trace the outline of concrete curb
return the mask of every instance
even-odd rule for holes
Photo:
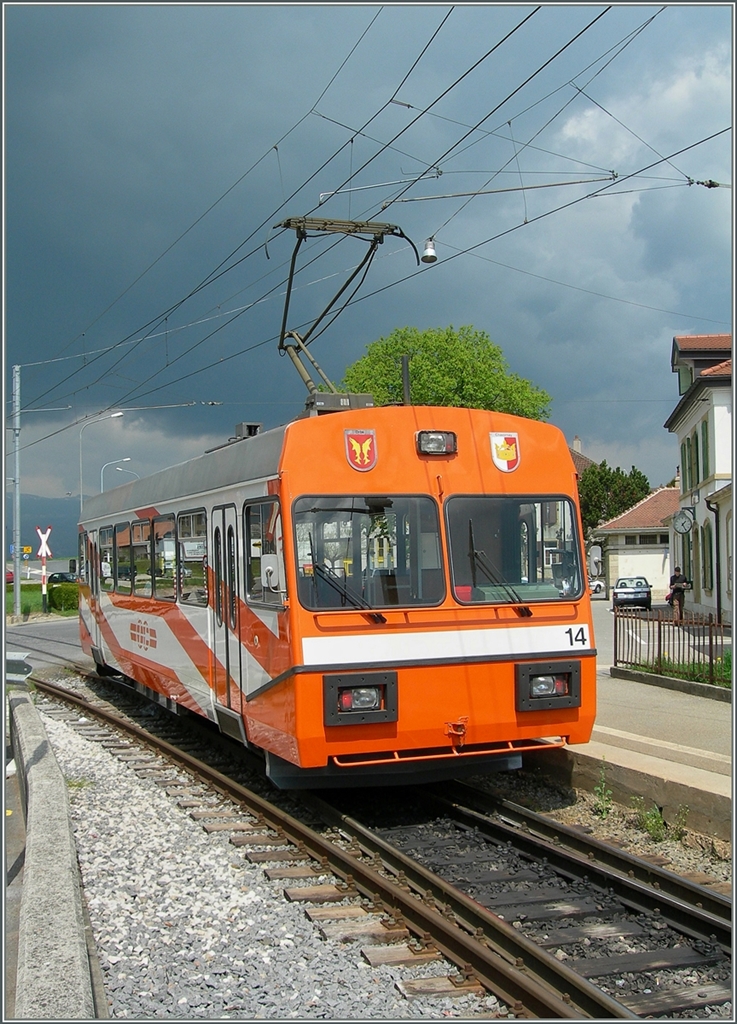
[[[704,790],[667,778],[653,770],[641,770],[606,760],[605,781],[614,801],[629,807],[634,796],[642,796],[649,807],[653,802],[659,807],[666,822],[673,823],[680,807],[688,807],[687,825],[695,831],[724,840],[732,840],[732,796]],[[592,793],[601,782],[603,763],[601,759],[572,748],[556,748],[548,751],[522,755],[525,768],[540,768],[564,786]]]
[[[11,739],[26,822],[26,841],[23,889],[20,910],[15,1017],[22,1020],[88,1020],[96,1018],[89,960],[87,949],[78,866],[66,785],[38,713],[27,693],[9,693]]]
[[[630,680],[661,687],[715,700],[730,703],[732,702],[732,689],[702,683],[611,666],[609,670],[611,676]]]

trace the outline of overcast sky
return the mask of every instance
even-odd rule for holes
[[[678,461],[677,440],[662,427],[679,398],[670,360],[673,335],[731,331],[732,191],[699,183],[732,184],[732,5],[614,6],[420,5],[4,5],[6,398],[10,398],[10,366],[22,365],[21,489],[48,497],[79,494],[80,428],[84,418],[124,409],[124,416],[83,431],[84,491],[96,493],[104,463],[129,456],[128,470],[143,476],[227,440],[241,420],[276,426],[300,413],[306,393],[291,364],[277,354],[286,276],[296,236],[275,226],[286,218],[308,215],[393,222],[420,248],[434,235],[439,262],[419,268],[405,240],[386,238],[356,299],[310,348],[336,382],[370,342],[402,326],[475,325],[500,345],[511,369],[551,394],[551,420],[590,457],[627,470],[635,464],[655,487],[673,478]],[[287,328],[302,329],[321,311],[366,251],[363,241],[310,238],[300,252]],[[105,488],[123,480],[113,466],[106,470]]]

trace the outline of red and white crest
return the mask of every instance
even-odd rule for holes
[[[491,454],[494,464],[500,471],[508,473],[517,469],[520,462],[519,438],[517,433],[506,434],[502,433],[490,433]]]
[[[376,439],[374,430],[345,430],[345,447],[347,460],[352,467],[359,471],[367,471],[373,469],[377,461]]]

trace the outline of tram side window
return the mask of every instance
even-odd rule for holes
[[[140,596],[151,596],[152,591],[151,580],[151,524],[149,520],[132,523],[132,549],[133,587],[134,593]]]
[[[131,594],[131,558],[130,523],[118,523],[114,529],[114,567],[115,591],[119,593]]]
[[[177,522],[177,537],[179,556],[179,583],[180,601],[185,604],[199,606],[208,606],[207,579],[207,518],[204,510],[179,514]]]
[[[80,579],[89,585],[88,568],[88,562],[86,557],[87,541],[87,536],[86,531],[78,534],[78,563],[79,569],[78,574]]]
[[[100,565],[100,590],[110,592],[114,587],[113,568],[114,564],[113,547],[113,527],[100,528],[99,535]]]
[[[174,515],[159,516],[153,520],[153,539],[154,567],[153,582],[155,597],[160,600],[174,600],[176,595],[176,544],[175,521]]]
[[[246,506],[244,513],[244,525],[246,565],[247,595],[249,602],[282,607],[286,594],[286,588],[283,552],[282,522],[278,501],[272,500]]]

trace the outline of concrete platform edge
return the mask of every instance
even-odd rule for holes
[[[611,677],[616,677],[665,688],[728,703],[732,703],[732,690],[711,684],[707,684],[628,669],[613,666],[609,669]]]
[[[688,807],[687,827],[718,839],[732,841],[732,796],[707,791],[654,774],[617,764],[607,759],[605,771],[606,788],[611,789],[613,801],[630,807],[634,796],[642,796],[649,807],[652,801],[659,807],[666,822],[675,820],[679,807]],[[562,785],[592,793],[601,782],[602,760],[575,748],[570,747],[523,755],[523,767],[530,769],[539,768]]]
[[[26,844],[23,888],[20,909],[15,1009],[15,1018],[23,1020],[87,1020],[96,1018],[90,964],[87,946],[79,873],[66,784],[37,711],[27,693],[10,693],[9,698],[11,739],[26,822]]]

